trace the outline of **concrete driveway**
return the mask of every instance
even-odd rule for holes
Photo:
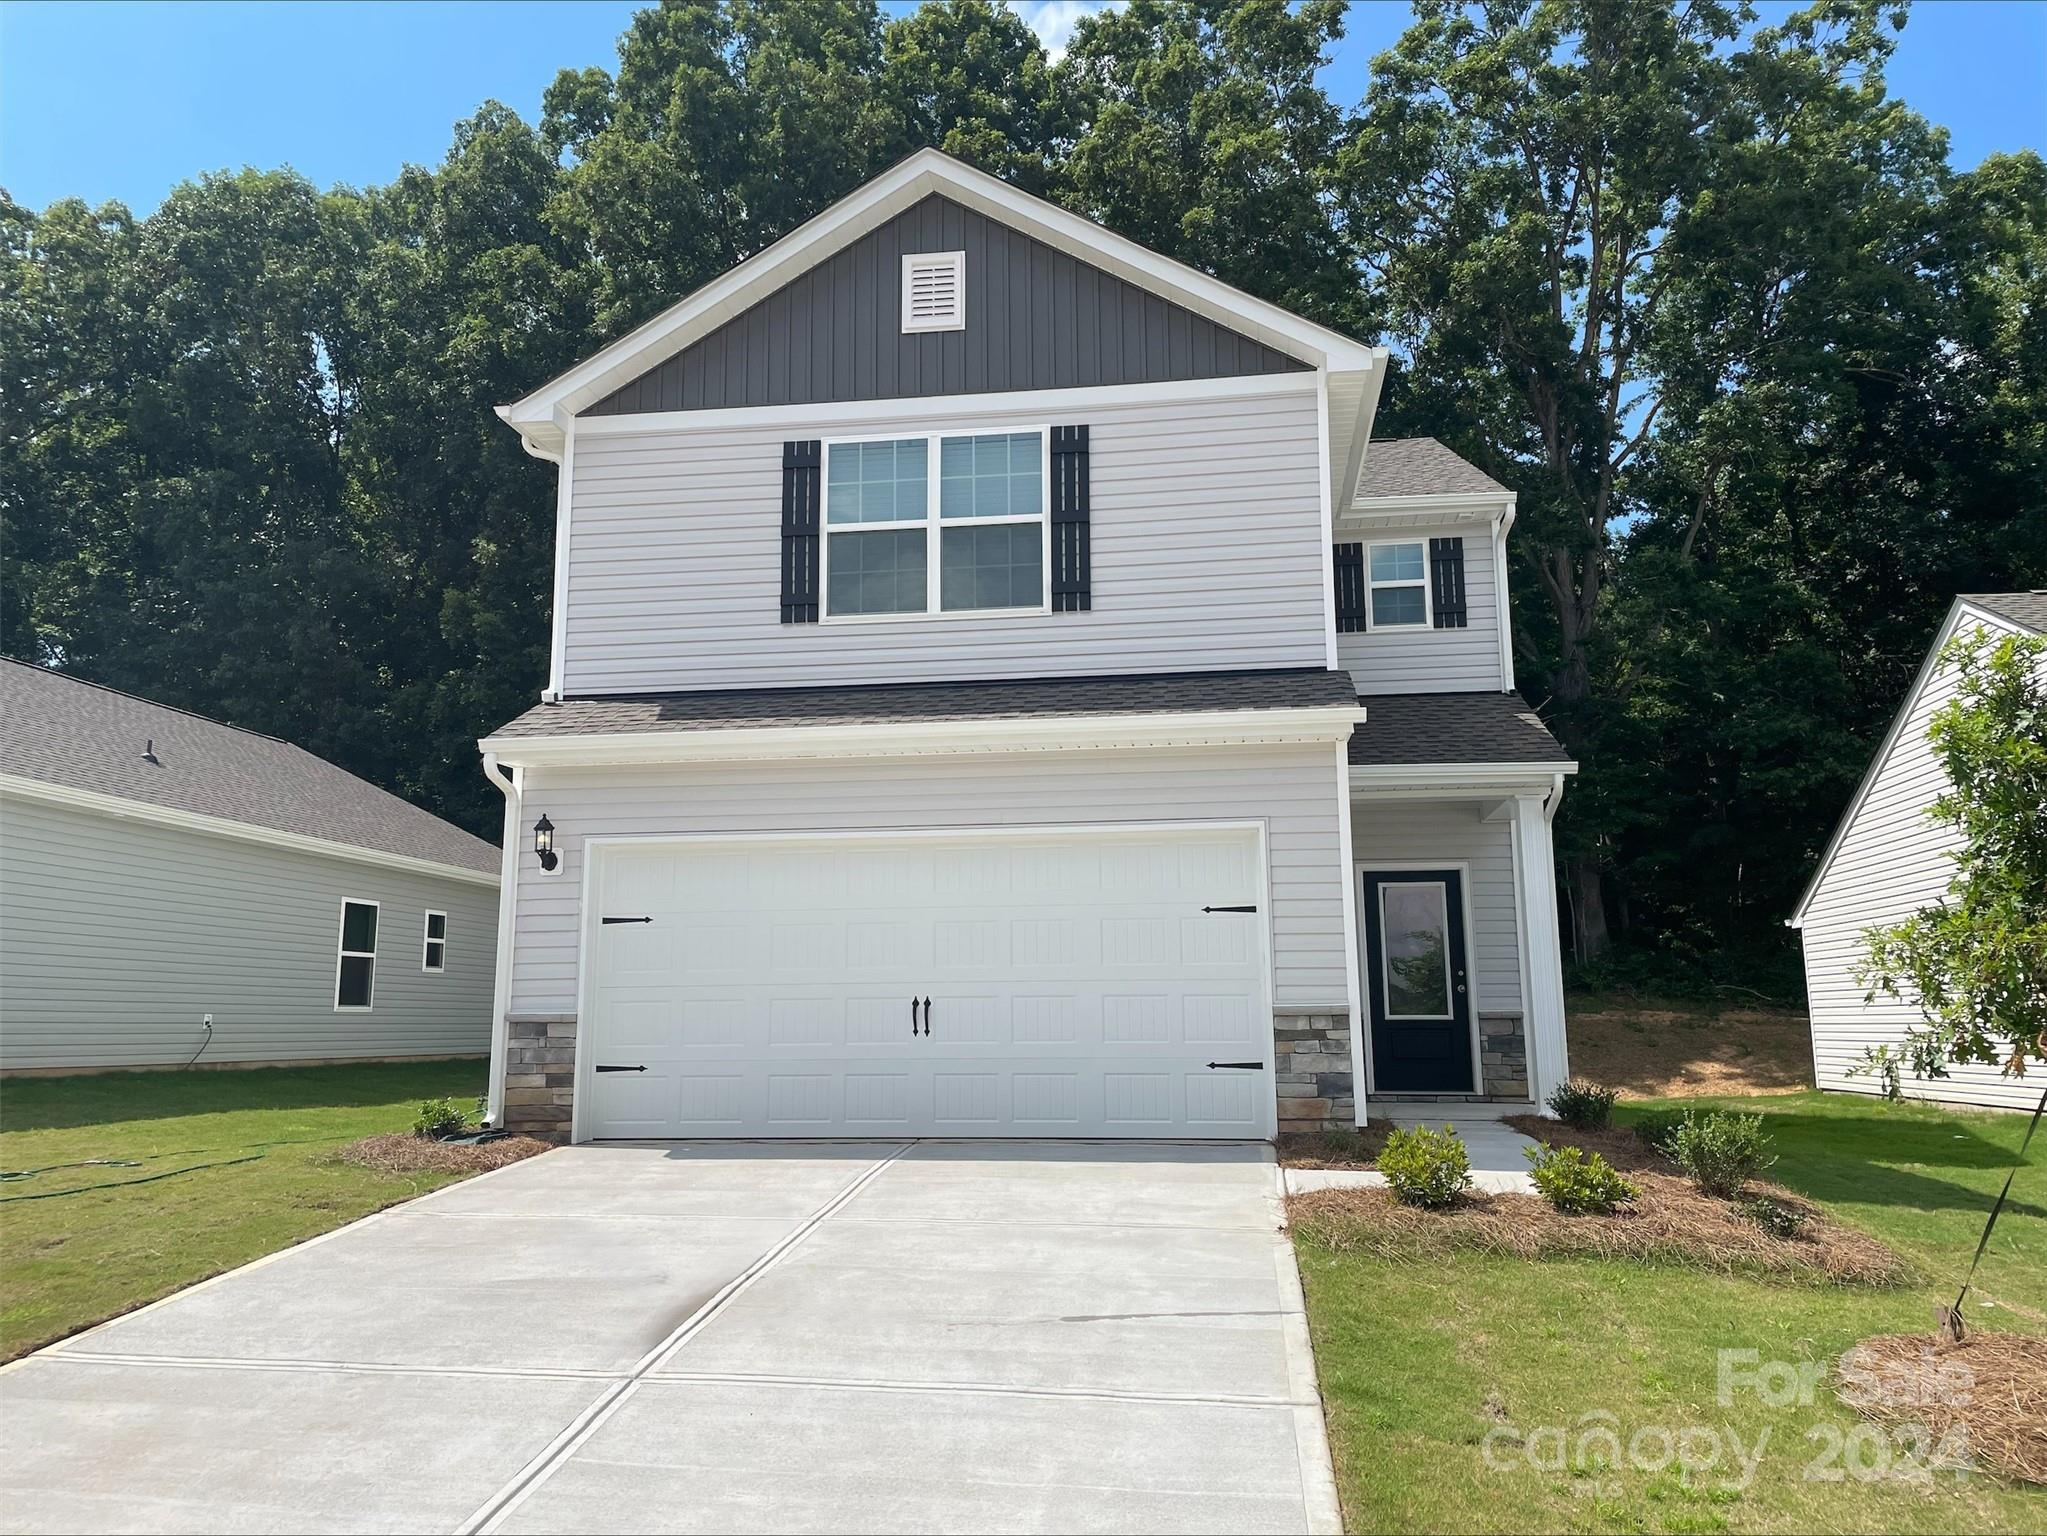
[[[1336,1531],[1339,1520],[1293,1259],[1283,1235],[1270,1149],[1251,1146],[926,1142],[581,1147],[557,1151],[396,1208],[102,1326],[0,1372],[0,1528],[11,1531]]]

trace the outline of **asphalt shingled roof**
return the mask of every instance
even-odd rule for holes
[[[1428,694],[1367,695],[1362,699],[1368,717],[1350,738],[1349,761],[1355,766],[1482,764],[1567,764],[1571,757],[1517,693],[1457,692]]]
[[[1384,498],[1455,495],[1504,496],[1508,489],[1489,477],[1474,465],[1432,437],[1405,439],[1374,439],[1369,445],[1356,490],[1356,500],[1363,502]]]
[[[1960,594],[1960,601],[1987,611],[2040,634],[2047,634],[2047,589],[2020,592],[1976,594]]]
[[[501,866],[498,848],[294,745],[17,660],[0,657],[0,773],[358,848],[496,875]]]

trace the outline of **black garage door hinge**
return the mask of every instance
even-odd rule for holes
[[[1209,1069],[1263,1070],[1265,1064],[1260,1061],[1234,1061],[1222,1062],[1212,1061],[1206,1064]]]
[[[644,1065],[630,1065],[596,1064],[593,1071],[600,1073],[643,1072],[649,1069]]]
[[[1256,913],[1259,908],[1255,905],[1223,905],[1221,906],[1204,906],[1201,910],[1205,913]]]
[[[619,917],[605,916],[600,919],[602,924],[608,925],[617,924],[631,924],[635,923],[650,924],[652,920],[650,916]]]

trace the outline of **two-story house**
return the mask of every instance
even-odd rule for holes
[[[1505,597],[1513,496],[1434,441],[1370,441],[1387,355],[1225,285],[934,151],[921,152],[499,415],[559,474],[552,670],[541,703],[480,743],[507,806],[493,1119],[589,1138],[882,1135],[1245,1138],[1364,1120],[1368,1104],[1416,1098],[1527,1106],[1567,1073],[1549,822],[1573,763],[1514,692]]]

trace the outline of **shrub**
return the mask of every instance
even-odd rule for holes
[[[413,1123],[413,1134],[420,1138],[441,1139],[459,1134],[465,1129],[467,1122],[466,1112],[454,1099],[446,1097],[422,1102]]]
[[[1696,1109],[1687,1111],[1671,1136],[1670,1153],[1705,1193],[1726,1197],[1737,1195],[1747,1181],[1774,1163],[1761,1115],[1741,1115]]]
[[[1779,1238],[1791,1238],[1799,1235],[1809,1221],[1808,1213],[1770,1195],[1759,1195],[1740,1201],[1740,1208],[1746,1216],[1767,1232]]]
[[[1638,1187],[1620,1175],[1600,1153],[1569,1146],[1558,1148],[1545,1144],[1525,1151],[1531,1165],[1531,1177],[1538,1191],[1559,1213],[1609,1215],[1621,1204],[1637,1197]]]
[[[1651,1149],[1666,1156],[1672,1156],[1672,1145],[1677,1128],[1682,1124],[1683,1116],[1675,1111],[1660,1110],[1646,1113],[1634,1122],[1633,1130],[1638,1139]]]
[[[1460,1139],[1447,1126],[1440,1132],[1423,1127],[1394,1129],[1377,1157],[1377,1166],[1385,1176],[1396,1199],[1406,1204],[1439,1210],[1457,1202],[1470,1182],[1468,1153]]]
[[[1559,1085],[1548,1098],[1547,1103],[1551,1111],[1567,1125],[1579,1130],[1594,1130],[1607,1128],[1617,1095],[1616,1090],[1575,1079]]]

